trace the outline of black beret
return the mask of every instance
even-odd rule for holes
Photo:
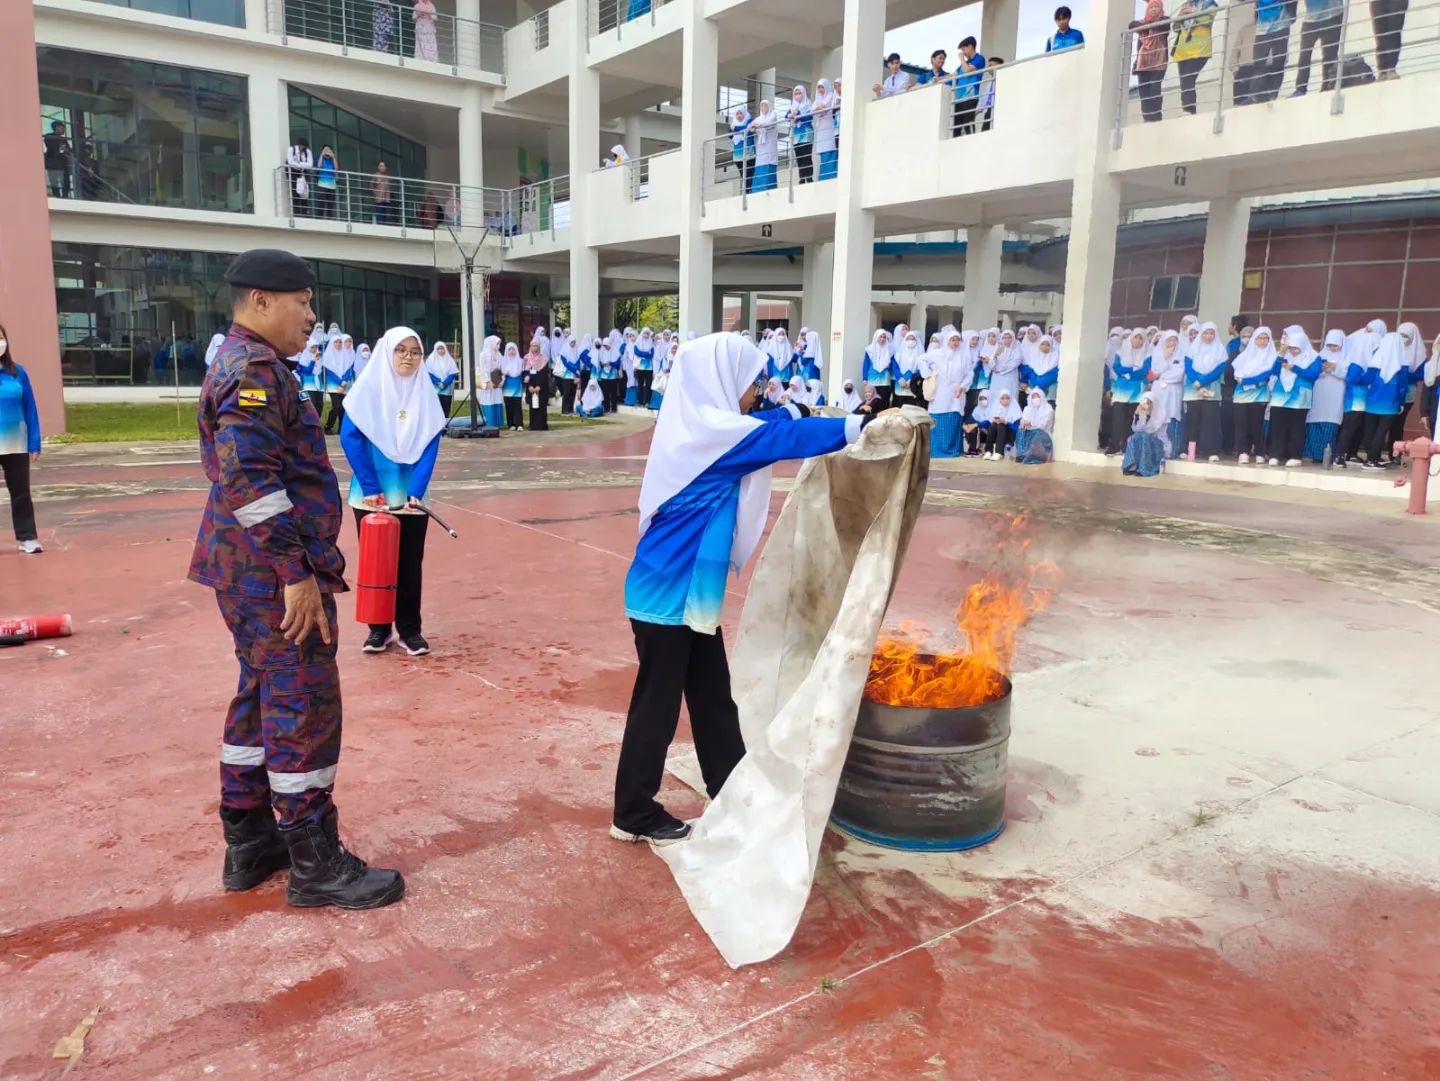
[[[224,278],[230,285],[279,292],[299,292],[313,287],[316,280],[314,272],[307,262],[288,252],[276,249],[252,249],[236,256],[225,273]]]

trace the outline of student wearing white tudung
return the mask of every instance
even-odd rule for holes
[[[931,436],[931,458],[954,458],[962,456],[964,449],[962,426],[973,366],[964,348],[960,332],[952,326],[943,327],[940,350],[928,362],[934,381],[934,398],[928,402],[928,411],[935,418]]]
[[[523,400],[524,392],[523,374],[524,370],[523,360],[515,343],[506,343],[500,367],[503,376],[502,389],[505,413],[505,428],[510,431],[519,432],[524,430]]]
[[[991,400],[994,404],[990,408],[986,433],[986,452],[984,456],[987,460],[998,461],[1003,458],[1005,449],[1014,442],[1022,412],[1017,400],[1007,389],[991,392]]]
[[[324,389],[329,398],[330,409],[325,426],[326,434],[334,434],[338,431],[343,412],[346,393],[354,379],[355,350],[351,336],[342,333],[328,345],[322,359]]]
[[[1151,477],[1163,472],[1165,460],[1171,456],[1172,448],[1169,442],[1169,418],[1153,394],[1147,392],[1141,395],[1132,419],[1132,433],[1127,441],[1121,472],[1128,476]]]
[[[1348,462],[1357,461],[1366,425],[1369,373],[1369,360],[1379,340],[1367,327],[1346,336],[1337,370],[1345,381],[1345,391],[1341,424],[1337,440],[1335,463],[1340,468],[1348,468]]]
[[[1178,457],[1182,422],[1184,385],[1184,352],[1180,346],[1181,333],[1172,329],[1162,332],[1158,345],[1151,355],[1151,372],[1154,377],[1151,390],[1158,408],[1166,416],[1169,427],[1166,440],[1172,455]]]
[[[832,89],[829,80],[822,78],[816,81],[816,91],[811,107],[814,132],[814,153],[819,156],[817,179],[822,181],[836,178],[838,173],[837,112],[839,105],[838,97]]]
[[[561,411],[562,416],[574,414],[578,388],[582,373],[581,352],[581,343],[574,331],[570,330],[565,333],[556,364],[556,377],[560,389],[562,402]]]
[[[1328,450],[1331,461],[1335,461],[1337,439],[1344,412],[1346,385],[1342,364],[1345,341],[1345,334],[1337,328],[1327,332],[1320,355],[1322,362],[1320,374],[1314,382],[1311,405],[1306,417],[1306,437],[1302,458],[1319,462],[1324,462]]]
[[[687,838],[691,827],[673,816],[656,800],[683,699],[686,703],[701,771],[709,796],[715,797],[745,752],[719,623],[729,573],[742,571],[760,542],[770,505],[770,467],[777,462],[833,453],[858,438],[865,417],[807,418],[808,410],[794,405],[748,416],[766,369],[762,352],[739,336],[721,332],[685,343],[670,384],[666,408],[659,414],[640,492],[640,539],[625,584],[626,613],[634,631],[639,667],[618,759],[611,836],[663,846]]]
[[[390,329],[375,347],[372,361],[354,385],[341,429],[341,444],[352,470],[349,498],[358,526],[368,514],[389,509],[400,519],[401,529],[396,595],[395,633],[410,656],[426,655],[431,649],[422,634],[421,611],[422,569],[428,517],[421,508],[438,455],[446,417],[423,366],[425,354],[418,334],[407,327]],[[390,625],[372,625],[362,650],[367,653],[383,653],[393,639]]]
[[[502,342],[498,336],[490,335],[485,338],[476,361],[476,379],[480,387],[477,401],[484,425],[499,429],[506,427],[503,388],[503,365]]]
[[[895,393],[897,397],[896,404],[916,404],[923,407],[927,404],[923,399],[922,374],[921,368],[925,353],[918,336],[914,331],[907,328],[903,332],[897,331],[894,339],[898,346],[893,360],[896,376]]]
[[[802,84],[797,84],[792,91],[792,101],[789,116],[791,127],[791,139],[799,174],[799,183],[804,184],[814,182],[813,148],[815,135],[812,114],[812,107],[807,88]]]
[[[1381,459],[1391,448],[1386,444],[1397,414],[1404,413],[1404,398],[1411,379],[1411,370],[1407,362],[1405,347],[1400,332],[1384,334],[1369,363],[1366,411],[1366,423],[1363,444],[1367,453],[1363,469],[1381,469]]]
[[[602,417],[605,411],[603,394],[599,380],[593,379],[587,383],[581,398],[579,408],[579,414],[583,417],[592,419]]]
[[[677,359],[680,347],[680,339],[676,336],[671,338],[665,348],[665,354],[655,375],[649,401],[649,409],[656,411],[660,410]]]
[[[1019,403],[1020,370],[1023,358],[1019,345],[1012,331],[1007,330],[1001,333],[998,347],[989,365],[990,387],[993,402],[1001,392],[1008,393],[1013,401]]]
[[[643,327],[629,351],[633,357],[632,369],[636,388],[636,401],[632,403],[644,408],[648,408],[654,375],[657,344],[652,331],[649,327]]]
[[[1273,465],[1278,457],[1287,468],[1299,467],[1304,450],[1306,418],[1313,403],[1313,388],[1324,367],[1324,361],[1314,348],[1302,326],[1290,325],[1283,333],[1284,351],[1280,356],[1280,368],[1272,385],[1269,437]]]
[[[771,100],[761,100],[757,107],[758,111],[751,127],[754,140],[754,161],[751,175],[750,190],[755,193],[774,190],[777,186],[778,150],[778,118]]]
[[[1262,325],[1254,331],[1249,342],[1232,363],[1236,381],[1234,393],[1236,435],[1239,464],[1250,464],[1252,453],[1256,464],[1263,464],[1266,458],[1265,449],[1264,417],[1270,401],[1270,383],[1281,367],[1270,328]]]
[[[1184,388],[1185,427],[1184,438],[1186,442],[1196,444],[1196,455],[1218,463],[1221,444],[1221,407],[1224,374],[1228,364],[1228,352],[1225,342],[1221,340],[1215,322],[1199,323],[1197,338],[1186,352]]]
[[[1111,362],[1111,410],[1107,454],[1118,454],[1128,443],[1134,415],[1149,379],[1151,362],[1146,329],[1136,327],[1122,342]]]
[[[804,341],[801,347],[801,359],[800,363],[801,373],[807,380],[817,380],[822,378],[823,356],[819,333],[814,330],[807,330],[804,335]]]
[[[853,381],[846,379],[843,384],[841,397],[838,406],[846,415],[854,413],[861,408],[864,402]]]
[[[1022,360],[1021,381],[1029,389],[1039,389],[1048,402],[1055,402],[1058,376],[1059,342],[1049,334],[1038,337],[1027,359]]]
[[[442,341],[438,341],[426,359],[425,370],[436,392],[440,406],[448,421],[452,410],[458,372],[456,361],[447,344]]]
[[[862,365],[862,381],[874,389],[883,409],[888,408],[890,404],[894,377],[894,352],[892,340],[888,332],[881,328],[877,328],[870,344],[864,355]]]
[[[1039,387],[1032,387],[1029,392],[1029,401],[1022,412],[1016,437],[1015,458],[1017,463],[1030,465],[1047,463],[1053,459],[1053,444],[1052,435],[1056,412]]]
[[[740,172],[742,188],[742,192],[749,193],[754,155],[754,138],[750,130],[753,120],[746,105],[741,104],[734,111],[730,125],[732,141],[732,160]]]

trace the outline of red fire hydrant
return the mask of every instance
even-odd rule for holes
[[[1427,514],[1426,507],[1430,459],[1440,453],[1440,444],[1433,443],[1427,436],[1423,436],[1411,441],[1396,441],[1392,451],[1397,459],[1408,456],[1410,463],[1410,475],[1411,489],[1407,514],[1422,516]],[[1396,487],[1404,486],[1408,481],[1403,471],[1394,483]]]

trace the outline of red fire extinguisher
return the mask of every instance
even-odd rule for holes
[[[69,636],[73,633],[73,622],[70,614],[58,614],[28,617],[0,618],[0,637],[29,640]]]
[[[357,581],[356,620],[362,624],[381,625],[393,622],[396,608],[396,589],[401,526],[397,517],[382,512],[365,515],[360,525],[359,560]]]

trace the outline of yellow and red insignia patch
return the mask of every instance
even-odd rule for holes
[[[241,407],[262,408],[267,405],[267,391],[262,388],[240,388],[238,392],[238,403]]]

